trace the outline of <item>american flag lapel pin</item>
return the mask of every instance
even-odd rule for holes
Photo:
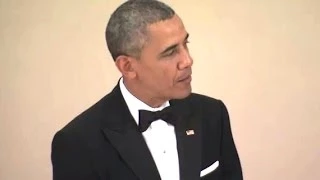
[[[187,130],[186,133],[189,137],[189,135],[194,135],[194,133],[195,135],[194,130],[190,129],[191,130]]]

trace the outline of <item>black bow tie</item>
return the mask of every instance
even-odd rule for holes
[[[155,111],[155,112],[144,110],[139,110],[139,128],[140,132],[143,132],[147,130],[151,123],[157,120],[161,119],[173,125],[175,125],[175,119],[173,116],[172,110],[170,106],[167,107],[160,111]]]

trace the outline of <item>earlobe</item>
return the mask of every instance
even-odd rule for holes
[[[120,57],[119,55],[115,61],[115,63],[118,69],[124,77],[130,78],[134,78],[136,74],[132,65],[133,61],[133,59],[132,58],[127,56],[121,55]]]

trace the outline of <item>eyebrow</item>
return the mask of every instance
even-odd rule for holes
[[[168,47],[163,51],[159,54],[161,56],[165,54],[171,50],[176,48],[178,45],[179,44],[175,44],[173,45],[172,45]],[[185,42],[189,37],[189,35],[188,32],[184,39]]]

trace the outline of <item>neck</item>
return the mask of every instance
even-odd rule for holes
[[[165,99],[158,98],[152,95],[151,94],[151,93],[144,89],[142,89],[135,85],[129,81],[128,81],[124,78],[123,77],[123,82],[128,91],[134,96],[138,99],[143,102],[149,106],[153,108],[155,108],[159,107],[164,104],[167,100]]]

